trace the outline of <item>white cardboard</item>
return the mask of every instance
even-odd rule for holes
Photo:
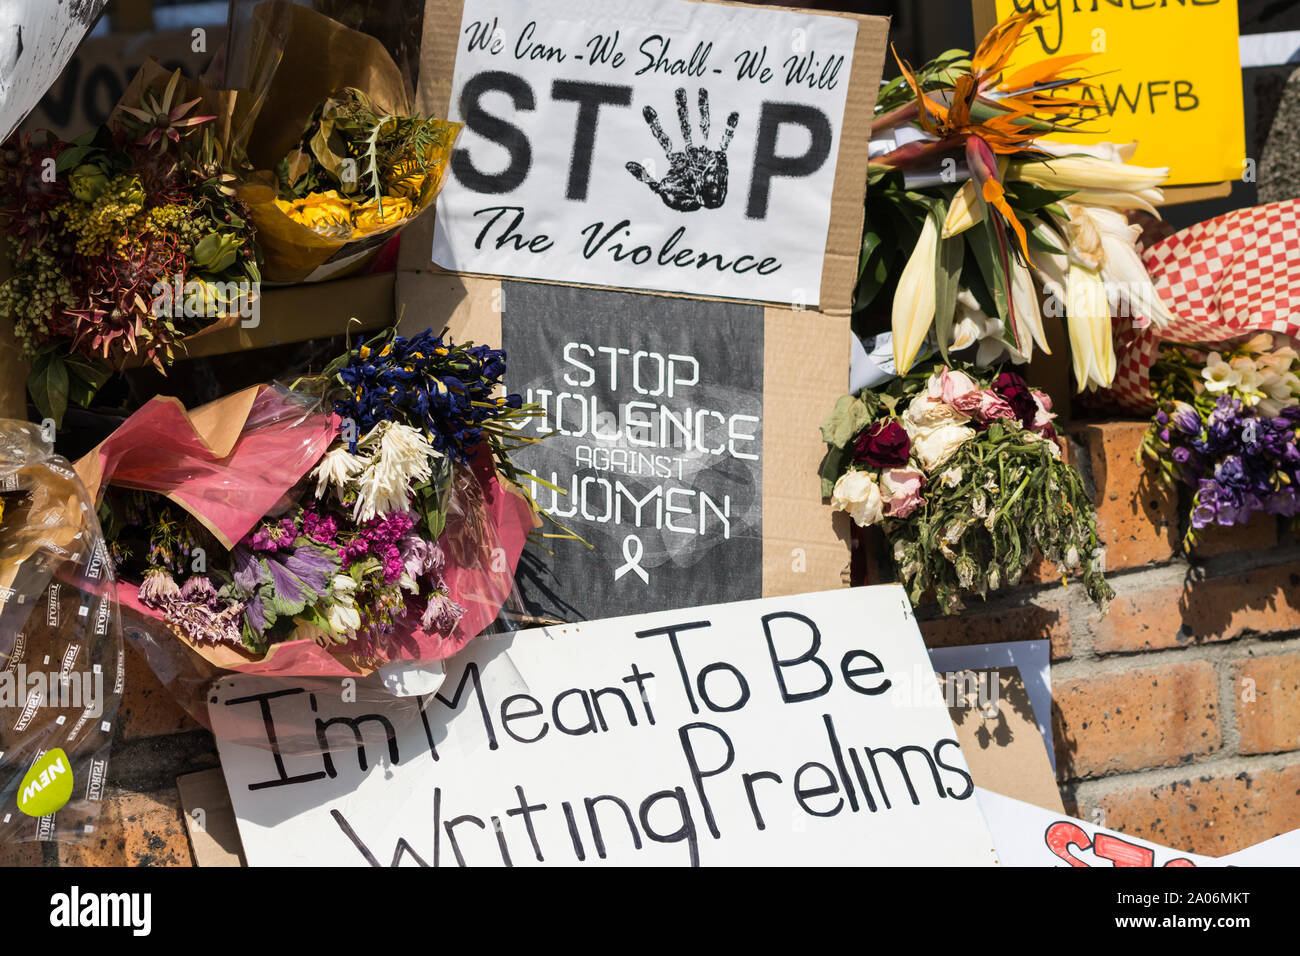
[[[432,259],[441,267],[455,271],[706,296],[815,305],[819,300],[837,160],[858,24],[852,19],[805,12],[656,0],[465,0],[449,110],[451,120],[468,121],[438,205]],[[712,165],[719,153],[726,163],[709,177],[709,189],[676,187],[693,180],[682,169]],[[574,84],[598,85],[607,102],[583,104]],[[700,97],[707,95],[710,121],[704,131]],[[806,172],[789,160],[810,155]],[[772,134],[760,151],[763,123]]]
[[[287,682],[237,676],[217,682],[210,712],[249,865],[457,865],[526,865],[909,864],[990,865],[996,857],[936,682],[891,681],[927,665],[925,649],[901,587],[889,585],[649,614],[482,638],[447,663],[446,681],[420,714],[415,699],[396,699],[384,709],[392,737],[378,718],[360,722],[364,748],[343,718],[357,719],[377,705],[347,705],[340,681]],[[233,743],[262,729],[261,702],[231,702],[265,692],[280,751]],[[292,744],[288,728],[309,726],[323,720],[329,760]],[[905,775],[885,749],[893,747],[908,768]],[[673,649],[668,629],[675,629],[681,662]]]

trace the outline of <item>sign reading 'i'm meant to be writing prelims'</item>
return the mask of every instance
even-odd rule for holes
[[[893,584],[650,614],[481,638],[449,662],[442,690],[425,700],[397,699],[385,707],[343,702],[338,681],[233,677],[217,683],[210,709],[246,857],[251,865],[410,865],[993,864],[996,860],[972,782],[903,591]]]

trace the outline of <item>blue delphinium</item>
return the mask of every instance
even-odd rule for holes
[[[356,426],[351,450],[356,451],[356,442],[382,420],[396,420],[423,430],[433,447],[453,460],[466,463],[485,436],[485,427],[523,407],[520,395],[493,396],[506,369],[505,352],[482,345],[454,346],[428,329],[410,338],[386,333],[369,342],[361,341],[337,372],[337,379],[347,390],[347,396],[335,402],[334,409],[341,418],[352,420]]]

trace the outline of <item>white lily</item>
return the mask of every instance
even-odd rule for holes
[[[1062,157],[1079,154],[1110,162],[1127,163],[1136,151],[1139,143],[1118,144],[1107,142],[1091,144],[1069,143],[1046,139],[1034,141],[1033,148],[1056,157]]]
[[[1047,189],[1072,192],[1071,201],[1123,209],[1141,208],[1158,215],[1154,206],[1164,199],[1159,187],[1168,177],[1168,167],[1144,167],[1088,155],[1067,155],[1045,160],[1010,164],[1007,176],[1012,181],[1021,180]]]
[[[1141,231],[1139,226],[1129,223],[1125,215],[1113,209],[1067,201],[1062,204],[1072,223],[1087,223],[1100,242],[1099,264],[1107,287],[1108,298],[1117,314],[1149,319],[1159,328],[1167,327],[1175,319],[1163,303],[1135,246]]]
[[[1066,310],[1073,368],[1079,391],[1089,388],[1110,386],[1117,368],[1113,347],[1110,308],[1103,279],[1100,272],[1071,259],[1066,276]]]
[[[936,259],[939,231],[932,216],[927,216],[919,239],[902,272],[893,301],[891,323],[895,365],[898,374],[904,374],[910,369],[934,320],[936,304]]]
[[[1039,304],[1039,297],[1032,280],[1028,266],[1013,256],[1011,266],[1011,279],[1010,292],[1015,321],[1018,327],[1018,339],[1025,347],[1024,361],[1029,360],[1032,356],[1032,347],[1029,343],[1030,338],[1045,354],[1050,354]]]
[[[985,203],[977,190],[973,179],[968,179],[956,192],[950,204],[941,235],[946,239],[960,234],[980,222],[985,214]]]

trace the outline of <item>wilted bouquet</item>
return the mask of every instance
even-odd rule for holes
[[[13,260],[13,275],[0,285],[0,314],[11,316],[22,351],[32,361],[28,389],[40,413],[60,423],[69,402],[85,406],[113,371],[129,363],[148,362],[161,370],[174,359],[180,339],[216,321],[249,314],[259,278],[259,252],[247,214],[216,159],[209,116],[195,114],[199,99],[181,102],[178,70],[161,93],[148,91],[140,104],[122,106],[113,125],[102,127],[70,143],[53,139],[40,145],[16,134],[0,152],[0,226]]]
[[[1011,16],[989,32],[973,55],[951,50],[914,72],[900,62],[902,75],[880,91],[873,128],[866,220],[854,308],[860,314],[884,298],[890,305],[895,369],[906,374],[929,338],[943,355],[977,346],[981,366],[1001,359],[1028,362],[1035,346],[1049,352],[1043,319],[1066,317],[1075,378],[1080,390],[1111,384],[1116,366],[1111,336],[1112,310],[1162,324],[1169,318],[1133,245],[1141,229],[1126,220],[1125,210],[1154,211],[1167,170],[1128,165],[1134,146],[1056,144],[1042,137],[1080,127],[1085,110],[1095,109],[1086,78],[1069,75],[1083,55],[1049,58],[1006,76],[1006,68],[1025,28],[1043,14],[1031,12]],[[1046,317],[1040,303],[1040,290],[1047,292]]]
[[[1112,595],[1100,569],[1094,508],[1077,470],[1062,461],[1049,400],[1013,372],[992,373],[970,365],[937,367],[927,376],[914,373],[894,380],[882,390],[843,396],[821,427],[828,451],[821,468],[824,497],[861,527],[879,526],[890,546],[893,562],[914,603],[931,591],[946,614],[960,609],[962,593],[981,594],[1017,583],[1038,552],[1057,565],[1062,574],[1081,569],[1089,595],[1100,604]]]
[[[1155,464],[1160,479],[1171,488],[1180,482],[1193,490],[1185,546],[1191,548],[1206,527],[1242,525],[1259,512],[1293,518],[1300,513],[1300,364],[1296,350],[1265,332],[1229,349],[1208,352],[1188,345],[1166,345],[1151,372],[1152,388],[1159,405],[1143,442],[1142,453]]]
[[[275,170],[280,194],[275,204],[286,216],[327,238],[350,240],[399,225],[423,209],[438,190],[460,124],[429,118],[398,116],[377,109],[363,91],[347,87],[327,99],[315,111],[298,145],[280,161]]]
[[[495,395],[505,368],[504,353],[482,346],[454,345],[428,330],[408,339],[391,331],[356,346],[317,377],[296,383],[295,391],[260,395],[259,401],[288,403],[314,393],[334,410],[333,440],[292,495],[293,504],[265,516],[229,549],[222,546],[199,515],[156,494],[112,487],[103,514],[107,534],[128,578],[140,579],[139,600],[196,643],[232,645],[259,656],[278,642],[307,639],[369,659],[399,657],[414,632],[450,641],[466,611],[450,578],[464,556],[443,540],[450,516],[465,518],[469,499],[483,492],[474,471],[509,472],[510,424],[536,412],[516,395]],[[285,433],[286,456],[304,443],[302,436]],[[503,550],[491,571],[510,576]],[[194,555],[216,556],[208,565],[196,568]]]

